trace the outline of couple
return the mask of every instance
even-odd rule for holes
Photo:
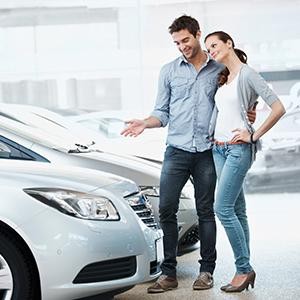
[[[161,127],[169,124],[166,149],[160,178],[160,202],[159,206],[160,222],[164,235],[164,260],[161,266],[162,274],[154,284],[148,288],[148,293],[159,293],[176,288],[178,284],[176,277],[178,229],[176,217],[180,192],[191,175],[194,183],[196,207],[199,223],[200,253],[200,273],[193,285],[194,291],[212,288],[216,257],[216,225],[214,215],[214,211],[224,227],[235,257],[236,272],[231,282],[221,287],[224,292],[241,292],[250,285],[254,288],[255,273],[250,263],[249,234],[245,201],[242,185],[246,174],[254,159],[256,151],[259,147],[259,138],[271,128],[285,112],[282,103],[261,77],[246,64],[247,56],[243,51],[236,49],[232,37],[221,31],[210,33],[205,39],[206,52],[201,49],[200,42],[201,34],[199,24],[194,18],[184,15],[174,20],[168,30],[182,56],[165,65],[160,73],[156,105],[150,117],[143,120],[132,120],[127,122],[127,126],[121,133],[126,136],[138,136],[147,128]],[[256,115],[253,109],[259,95],[271,107],[271,113],[255,132],[251,124]],[[214,202],[216,175],[219,180]]]

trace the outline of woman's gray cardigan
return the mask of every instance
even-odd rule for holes
[[[244,63],[240,71],[238,79],[237,92],[240,103],[240,110],[242,118],[244,121],[245,126],[251,134],[255,131],[249,120],[247,115],[247,111],[251,109],[257,100],[259,96],[270,106],[277,100],[278,100],[278,96],[271,90],[265,80],[253,69]],[[212,115],[209,132],[211,137],[213,136],[217,118],[218,110],[215,104],[215,106]],[[261,144],[259,140],[253,145],[252,152],[252,160],[256,159],[255,158],[256,151],[261,149]]]

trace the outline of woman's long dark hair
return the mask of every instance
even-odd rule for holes
[[[247,63],[247,56],[245,52],[237,48],[235,48],[235,45],[233,40],[230,35],[222,31],[216,31],[209,34],[205,37],[204,42],[206,42],[207,38],[212,36],[216,36],[222,41],[225,43],[229,40],[232,42],[232,46],[236,54],[242,63]],[[227,67],[225,67],[219,74],[218,81],[219,85],[222,85],[226,83],[227,82],[229,73],[230,73]]]

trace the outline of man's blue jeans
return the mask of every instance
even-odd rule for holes
[[[192,153],[168,146],[166,150],[161,174],[160,185],[160,202],[159,206],[160,222],[164,235],[163,239],[164,247],[164,260],[161,266],[162,273],[169,276],[176,277],[176,267],[177,263],[176,259],[177,253],[178,236],[177,213],[179,205],[179,200],[182,189],[191,175],[194,181],[196,206],[199,222],[200,252],[201,258],[199,261],[200,265],[200,271],[213,273],[215,267],[216,255],[216,251],[215,247],[216,241],[216,227],[213,207],[214,203],[214,195],[216,180],[216,175],[211,149],[203,152]]]
[[[213,154],[218,180],[215,207],[215,212],[224,227],[234,253],[237,274],[241,274],[251,272],[252,268],[249,262],[250,258],[249,241],[249,230],[246,212],[246,206],[243,188],[243,183],[247,172],[251,165],[251,144],[246,144],[222,145],[214,145],[213,150]]]

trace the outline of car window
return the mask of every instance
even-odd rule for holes
[[[4,159],[25,160],[32,160],[36,161],[49,162],[47,159],[36,153],[17,143],[3,136],[0,136],[0,159]]]

